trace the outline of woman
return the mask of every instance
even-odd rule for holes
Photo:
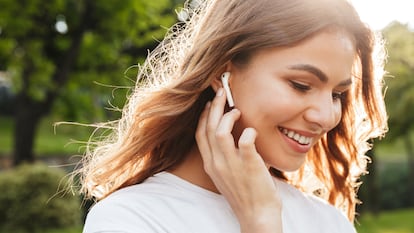
[[[173,28],[170,35],[153,51],[140,71],[136,87],[111,137],[97,145],[88,153],[81,171],[83,192],[100,200],[89,212],[84,229],[84,233],[99,232],[228,232],[355,232],[352,223],[355,213],[357,178],[365,171],[367,140],[382,135],[386,129],[386,116],[382,93],[382,59],[373,55],[376,39],[371,30],[361,22],[353,7],[344,0],[206,0],[196,7],[186,9],[190,17],[183,26]],[[231,109],[225,99],[234,99],[235,108]],[[228,90],[222,81],[221,76],[228,78]]]

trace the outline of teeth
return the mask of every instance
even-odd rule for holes
[[[312,139],[311,137],[307,137],[299,134],[293,131],[285,129],[286,128],[280,128],[281,132],[284,134],[288,137],[298,142],[299,144],[306,145],[310,144],[310,143]]]
[[[293,137],[294,140],[299,141],[299,140],[301,136],[300,135],[295,133]]]

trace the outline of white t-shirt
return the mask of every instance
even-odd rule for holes
[[[167,172],[161,172],[142,183],[124,188],[115,192],[93,206],[88,215],[82,233],[217,233],[239,233],[240,229],[238,221],[228,203],[223,196],[204,189]],[[332,206],[316,197],[305,194],[288,184],[275,179],[283,205],[282,213],[283,233],[352,233],[356,232],[353,226],[342,213]]]

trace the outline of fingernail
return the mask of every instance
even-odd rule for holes
[[[206,104],[205,108],[209,108],[211,104],[211,102],[209,100]]]
[[[219,88],[217,91],[216,95],[218,96],[222,96],[223,94],[223,88]]]

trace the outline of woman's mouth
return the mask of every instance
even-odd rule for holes
[[[298,133],[294,131],[290,130],[280,127],[279,126],[279,130],[285,135],[289,138],[293,140],[302,145],[309,145],[312,141],[312,137],[307,137]]]

